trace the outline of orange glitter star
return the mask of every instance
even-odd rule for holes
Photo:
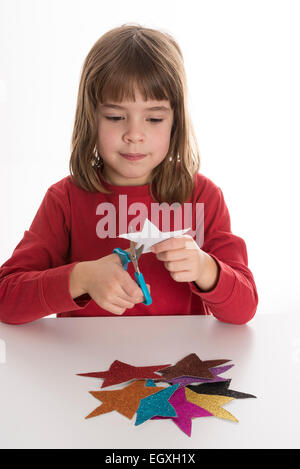
[[[145,386],[145,380],[137,380],[120,390],[102,391],[89,391],[94,397],[102,401],[102,404],[93,411],[85,418],[89,418],[116,410],[116,411],[130,419],[131,419],[138,409],[141,399],[164,389],[164,387],[150,386]]]

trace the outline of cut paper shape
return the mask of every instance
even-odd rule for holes
[[[136,367],[121,361],[115,360],[107,371],[93,372],[76,374],[79,376],[82,376],[100,378],[104,378],[101,388],[129,381],[133,379],[139,379],[156,378],[159,376],[154,372],[169,366],[169,365],[146,366],[142,367]]]
[[[161,369],[160,372],[166,380],[183,376],[188,376],[204,378],[213,379],[214,375],[210,370],[210,368],[226,363],[231,360],[226,359],[202,361],[195,353],[191,353],[178,362],[174,365],[164,369]]]
[[[168,400],[176,390],[179,385],[175,385],[166,388],[160,391],[145,398],[141,399],[140,404],[137,411],[137,415],[135,424],[136,426],[141,424],[155,416],[173,417],[177,416],[176,412],[174,408],[169,402]]]
[[[143,227],[142,231],[138,232],[122,234],[118,237],[127,239],[131,241],[137,242],[136,249],[139,249],[140,245],[144,245],[143,254],[151,252],[151,246],[152,246],[164,240],[174,237],[179,237],[181,236],[191,229],[191,228],[184,229],[171,232],[162,232],[146,217]]]
[[[169,399],[169,403],[173,406],[177,414],[177,417],[170,417],[173,422],[186,434],[191,437],[192,423],[192,418],[210,416],[214,415],[205,409],[200,407],[199,406],[188,401],[186,397],[184,388],[178,388]],[[155,416],[157,417],[152,417],[152,419],[165,419],[169,417]]]
[[[229,389],[230,384],[232,379],[230,379],[223,382],[205,383],[200,384],[196,385],[188,385],[188,389],[200,394],[209,394],[227,396],[236,399],[252,398],[256,398],[256,396],[249,394]]]
[[[167,388],[153,386],[145,386],[145,381],[141,380],[137,380],[120,390],[102,391],[89,391],[94,397],[102,402],[102,404],[90,413],[86,418],[86,419],[116,410],[116,411],[130,419],[133,417],[139,406],[141,399]]]
[[[234,399],[232,397],[215,395],[201,394],[196,393],[188,388],[185,388],[185,391],[187,400],[207,410],[217,417],[233,421],[238,422],[238,421],[231,413],[221,407]]]
[[[229,365],[221,366],[209,369],[215,377],[213,379],[209,379],[189,376],[183,376],[165,380],[165,379],[162,378],[156,381],[163,382],[165,381],[171,384],[179,384],[180,387],[184,387],[196,382],[199,383],[210,383],[227,381],[228,378],[224,378],[217,376],[225,372],[234,366],[235,365],[231,364]]]

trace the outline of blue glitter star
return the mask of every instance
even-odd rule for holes
[[[145,386],[148,387],[152,387],[156,386],[156,382],[155,384],[154,380],[150,379],[147,379]]]
[[[141,424],[155,416],[170,417],[177,417],[177,414],[174,408],[169,402],[168,400],[176,390],[179,386],[179,384],[176,384],[154,394],[146,398],[141,399],[139,407],[137,411],[137,416],[135,424],[136,426]]]

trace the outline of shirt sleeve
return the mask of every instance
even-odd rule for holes
[[[204,242],[201,249],[213,257],[218,265],[219,273],[216,286],[211,291],[203,292],[195,282],[189,282],[192,293],[200,296],[207,310],[221,321],[234,324],[243,324],[249,321],[254,315],[257,309],[258,299],[257,291],[253,275],[248,267],[248,260],[246,244],[243,239],[235,235],[231,231],[231,225],[229,212],[221,190],[218,186],[216,196],[213,196],[204,207],[205,214],[204,219]]]
[[[70,294],[69,289],[70,274],[77,262],[68,263],[70,242],[70,212],[67,198],[65,201],[51,186],[46,193],[42,202],[28,231],[24,232],[24,237],[16,247],[10,259],[3,264],[0,269],[0,321],[10,324],[21,324],[33,321],[47,315],[82,309],[87,303],[83,305],[79,298],[74,301]]]

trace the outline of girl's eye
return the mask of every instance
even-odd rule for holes
[[[110,120],[114,122],[117,122],[121,120],[122,118],[123,117],[113,116],[106,116],[106,119]],[[149,119],[151,123],[158,123],[163,121],[163,119],[149,118],[151,119]]]
[[[121,119],[121,117],[112,117],[106,116],[106,119],[113,121],[117,121]]]
[[[149,120],[153,123],[158,123],[163,121],[163,119],[158,119],[152,118]]]

